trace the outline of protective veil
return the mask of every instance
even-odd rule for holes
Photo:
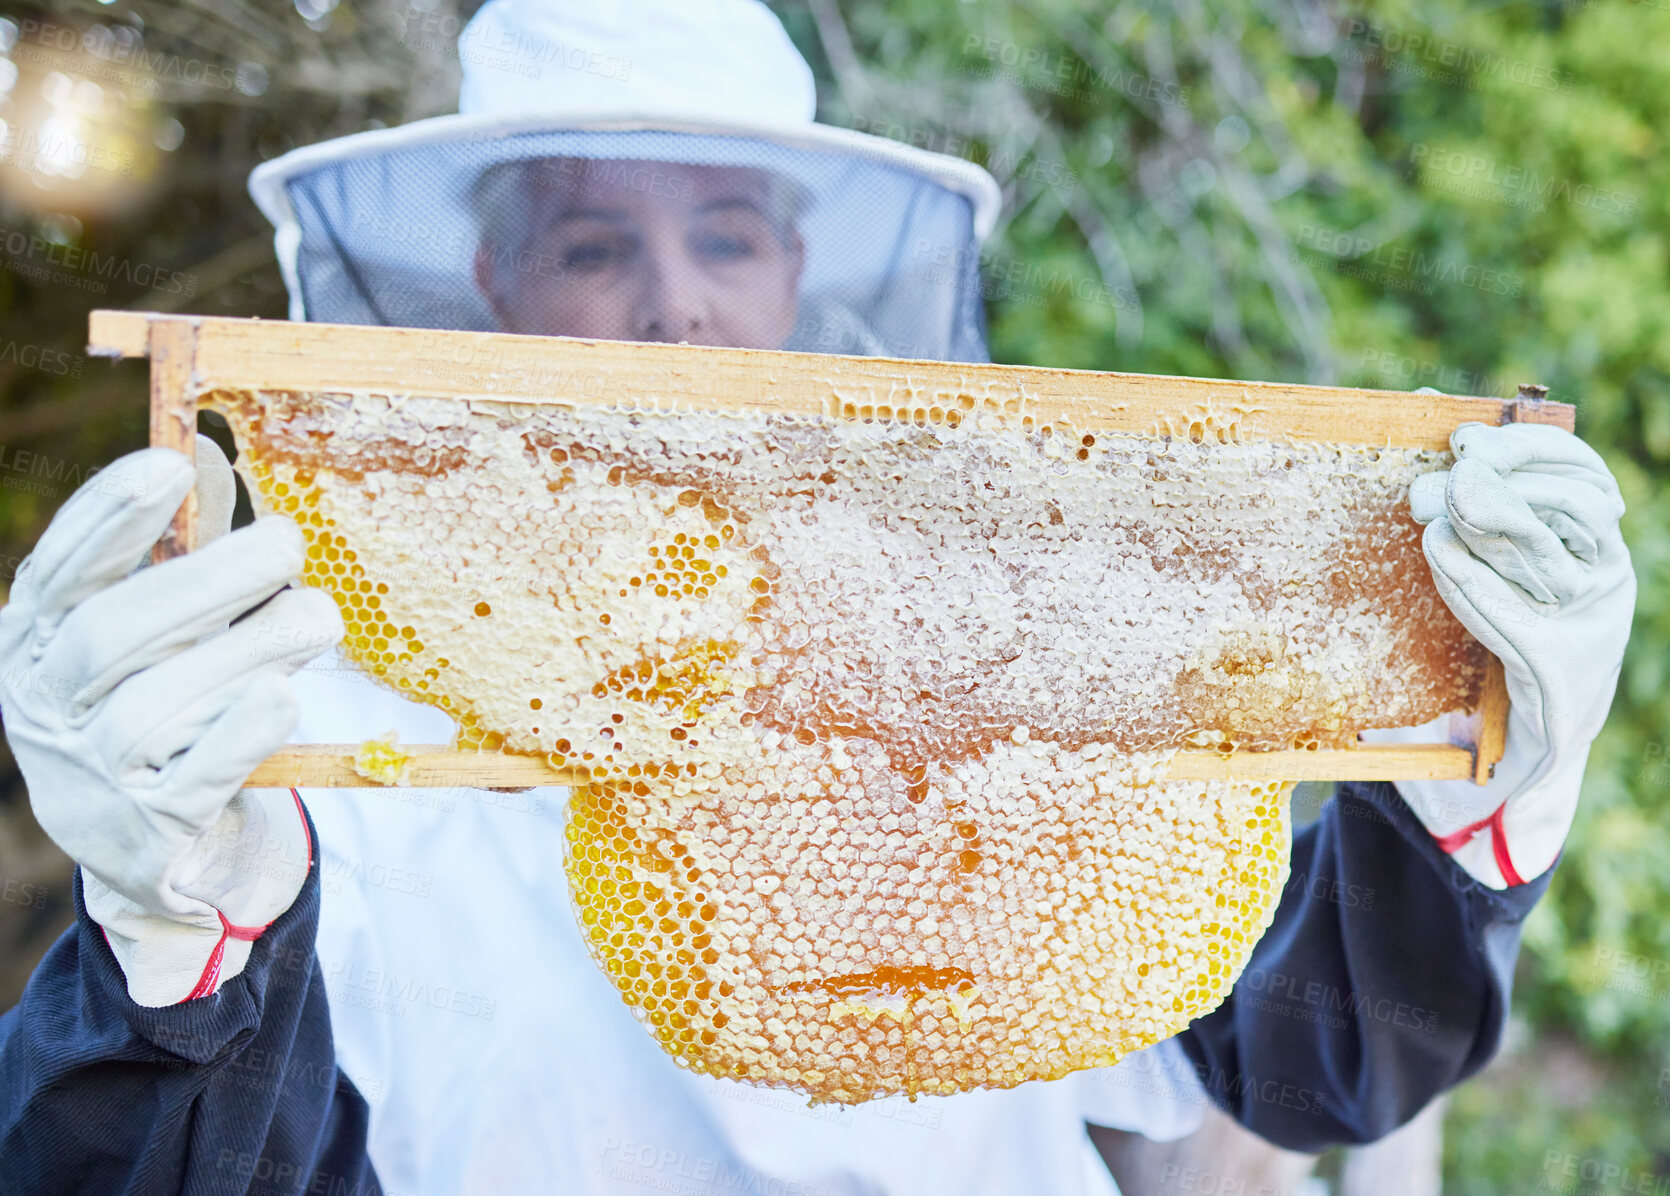
[[[779,342],[746,346],[956,360],[986,360],[978,266],[980,242],[995,222],[1000,196],[992,178],[972,163],[811,121],[815,98],[809,73],[769,12],[737,4],[602,5],[585,15],[551,6],[496,3],[485,6],[459,40],[464,76],[460,113],[297,150],[256,170],[251,193],[277,228],[277,250],[292,292],[292,319],[479,330],[505,329],[478,282],[478,259],[487,259],[501,281],[558,287],[577,281],[585,264],[541,243],[542,231],[577,208],[646,205],[681,219],[713,198],[702,186],[717,173],[755,182],[755,201],[778,231],[803,245],[793,330]],[[750,302],[776,305],[775,295],[760,294]],[[620,339],[679,339],[625,334]]]

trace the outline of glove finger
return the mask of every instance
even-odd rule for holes
[[[1522,592],[1476,556],[1447,519],[1439,519],[1427,526],[1421,543],[1439,594],[1464,628],[1507,666],[1523,662],[1517,644],[1540,632],[1546,618]]]
[[[122,457],[83,484],[59,510],[21,570],[36,597],[35,616],[50,625],[91,594],[127,575],[163,534],[193,484],[193,470],[182,454],[167,449],[150,448]]]
[[[1470,469],[1483,465],[1503,475],[1514,490],[1577,558],[1590,565],[1597,563],[1603,541],[1616,538],[1616,527],[1625,509],[1616,482],[1595,450],[1560,429],[1534,425],[1512,425],[1502,428],[1469,423],[1458,428],[1451,441]],[[1411,512],[1418,522],[1427,523],[1441,512],[1434,509],[1437,483],[1426,479],[1443,475],[1425,475],[1411,487]]]
[[[132,769],[161,769],[172,756],[188,749],[219,714],[230,692],[246,684],[249,677],[262,673],[287,675],[341,640],[344,628],[334,600],[318,590],[284,590],[255,615],[122,681],[99,708],[97,717],[108,724],[113,762],[119,773]]]
[[[1502,475],[1519,470],[1589,478],[1600,489],[1615,496],[1619,491],[1604,461],[1596,451],[1576,436],[1559,428],[1545,425],[1515,424],[1498,427],[1468,422],[1458,427],[1451,437],[1452,448],[1459,459],[1478,461]]]
[[[226,626],[234,618],[272,597],[299,574],[305,562],[305,542],[299,528],[286,517],[265,519],[222,538],[207,547],[141,571],[87,598],[64,618],[42,662],[42,670],[64,681],[64,688],[73,694],[70,717],[79,715],[125,679]]]
[[[1449,471],[1445,470],[1419,475],[1411,484],[1409,496],[1410,512],[1415,522],[1424,526],[1446,514],[1445,492],[1449,482]]]
[[[1597,564],[1603,543],[1616,539],[1623,507],[1620,499],[1595,487],[1589,480],[1516,471],[1505,478],[1509,486],[1558,537],[1572,554],[1589,565]]]
[[[1505,479],[1480,462],[1462,459],[1451,471],[1445,494],[1447,519],[1456,533],[1478,557],[1536,601],[1554,606],[1572,599],[1582,588],[1588,574],[1552,529],[1548,527]]]
[[[287,742],[298,722],[300,710],[287,678],[274,673],[262,673],[223,693],[223,701],[187,750],[164,765],[158,775],[154,794],[167,796],[152,807],[158,815],[171,817],[194,829],[211,826],[254,769]]]
[[[196,489],[198,508],[196,544],[200,549],[225,535],[230,529],[236,492],[232,467],[216,442],[198,433],[195,444],[196,466]]]
[[[1561,541],[1571,554],[1586,565],[1593,566],[1601,553],[1599,544],[1586,528],[1560,510],[1544,507],[1531,502],[1532,509],[1537,515]]]

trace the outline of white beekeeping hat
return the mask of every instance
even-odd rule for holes
[[[997,216],[1000,192],[991,177],[973,163],[816,122],[813,76],[773,13],[756,0],[490,0],[458,34],[455,50],[463,68],[459,113],[300,148],[253,171],[250,192],[274,225],[295,319],[488,330],[498,325],[473,278],[486,206],[500,227],[519,221],[513,189],[491,185],[517,165],[577,160],[752,168],[788,182],[805,255],[799,284],[800,320],[784,348],[964,360],[986,357],[977,256]],[[448,45],[453,30],[420,14],[409,19],[408,44]]]
[[[672,3],[647,3],[642,0],[593,0],[585,4],[489,0],[464,30],[458,42],[463,76],[459,103],[460,113],[523,114],[537,110],[568,118],[617,116],[623,111],[695,121],[748,124],[767,114],[785,123],[808,124],[814,120],[816,97],[812,73],[771,11],[756,0],[682,0]],[[536,77],[517,67],[518,63],[542,69]]]

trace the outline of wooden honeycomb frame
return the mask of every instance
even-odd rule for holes
[[[896,395],[925,389],[1011,394],[1017,411],[1046,421],[1062,414],[1091,429],[1133,433],[1215,434],[1226,411],[1239,438],[1444,449],[1460,422],[1549,424],[1573,431],[1575,408],[1543,400],[1534,386],[1506,399],[979,364],[933,362],[434,330],[269,321],[102,310],[90,313],[90,355],[150,359],[150,443],[193,455],[199,400],[216,388],[402,392],[526,402],[653,403],[699,409],[756,410],[849,417],[888,407]],[[1479,710],[1453,715],[1449,745],[1361,745],[1348,749],[1221,753],[1210,749],[1180,749],[1169,768],[1171,780],[1314,780],[1486,779],[1504,750],[1508,705],[1500,664],[1492,660]],[[584,781],[583,769],[552,769],[542,758],[452,749],[443,745],[401,746],[410,760],[403,783],[415,787],[516,787]],[[291,746],[269,757],[248,780],[252,786],[360,786],[373,784],[354,769],[357,744]],[[196,500],[189,495],[156,553],[159,560],[193,548]]]

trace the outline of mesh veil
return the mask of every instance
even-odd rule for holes
[[[617,164],[612,184],[647,198],[659,191],[671,206],[679,203],[693,168],[737,168],[769,176],[794,197],[792,221],[804,248],[793,330],[781,344],[756,346],[817,352],[973,361],[987,360],[980,293],[975,203],[957,188],[883,155],[785,139],[638,128],[470,134],[446,139],[361,138],[364,150],[333,155],[310,169],[287,169],[279,176],[288,213],[294,219],[292,298],[312,321],[491,331],[503,328],[475,279],[475,262],[485,240],[532,270],[562,270],[561,262],[541,262],[520,243],[549,213],[552,188],[562,186],[562,163],[586,160],[608,176],[607,163]],[[514,177],[518,165],[532,186],[493,186],[493,178]]]

